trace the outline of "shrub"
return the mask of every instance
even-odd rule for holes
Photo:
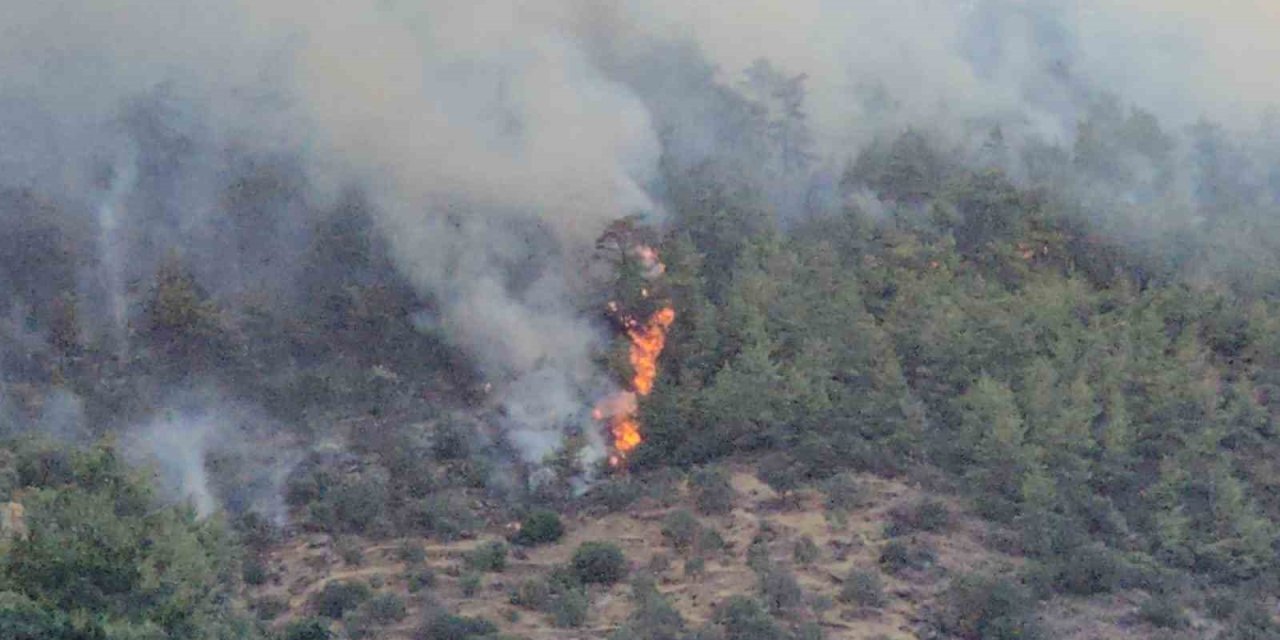
[[[716,612],[713,619],[723,627],[725,640],[774,640],[785,637],[767,611],[756,600],[742,596],[732,596]]]
[[[942,631],[965,640],[1033,640],[1042,636],[1035,623],[1032,616],[1033,601],[1026,589],[1005,578],[972,574],[959,577],[952,584],[945,596],[944,605],[937,622]]]
[[[425,588],[431,588],[435,586],[436,578],[434,570],[428,567],[419,567],[409,571],[406,576],[407,587],[410,593],[416,593]]]
[[[621,549],[612,543],[596,542],[586,542],[579,546],[572,557],[573,570],[579,581],[585,584],[613,584],[625,577],[628,571],[626,558]]]
[[[261,585],[265,583],[269,577],[267,567],[264,561],[256,555],[252,555],[244,561],[242,569],[242,577],[245,583],[251,585]]]
[[[358,566],[362,564],[364,559],[363,550],[358,539],[347,536],[338,537],[334,544],[335,550],[344,563],[350,566]]]
[[[701,525],[695,516],[687,510],[677,510],[671,512],[664,518],[661,533],[668,544],[679,550],[685,550],[691,548],[697,540]]]
[[[328,623],[322,619],[314,618],[303,618],[289,622],[282,635],[282,640],[329,640],[332,636]]]
[[[1055,586],[1057,590],[1077,595],[1091,595],[1113,591],[1120,578],[1122,562],[1116,554],[1100,544],[1094,544],[1079,548],[1069,555],[1058,559]]]
[[[911,504],[895,506],[890,512],[890,522],[886,527],[886,535],[894,537],[918,531],[940,532],[949,527],[951,519],[950,511],[945,504],[940,501],[928,498],[923,498]]]
[[[413,503],[407,515],[408,522],[424,534],[437,537],[447,541],[459,539],[477,526],[476,515],[460,501],[452,498],[448,495],[437,494],[420,501]]]
[[[482,585],[482,577],[479,573],[469,572],[462,575],[459,579],[459,586],[464,597],[472,597],[478,593]]]
[[[700,556],[695,556],[685,560],[683,570],[684,575],[689,578],[695,578],[700,577],[705,574],[706,566],[706,561],[704,557]]]
[[[628,478],[612,478],[602,483],[594,489],[591,495],[593,502],[600,505],[610,513],[621,511],[636,502],[643,494],[643,488],[640,483]]]
[[[589,601],[584,589],[570,589],[559,595],[550,605],[554,625],[560,628],[579,628],[585,624],[589,607]]]
[[[501,572],[505,570],[508,550],[505,543],[498,541],[491,541],[482,544],[467,555],[467,565],[474,570],[485,572]]]
[[[1221,636],[1222,640],[1268,640],[1280,637],[1280,627],[1264,606],[1255,600],[1250,602],[1240,603],[1238,609],[1225,633]]]
[[[772,612],[781,613],[793,610],[803,602],[803,591],[791,571],[783,567],[774,566],[762,571],[759,575],[760,589],[763,600]]]
[[[277,596],[265,596],[255,600],[252,605],[253,610],[258,619],[265,621],[273,620],[288,610],[289,606],[287,599]]]
[[[557,542],[564,535],[564,527],[559,517],[555,512],[543,509],[538,509],[533,511],[525,517],[518,532],[511,539],[512,543],[524,546],[533,546]]]
[[[419,640],[478,640],[495,634],[499,629],[493,623],[484,619],[440,613],[431,618],[419,631],[418,636]]]
[[[511,604],[533,610],[545,610],[552,597],[552,588],[545,579],[525,579],[509,593],[509,600]]]
[[[830,511],[850,511],[862,505],[862,490],[855,476],[850,473],[840,473],[828,479],[822,486],[822,490],[825,496],[825,508]]]
[[[338,620],[347,611],[357,607],[370,597],[371,591],[366,583],[355,581],[331,581],[324,586],[322,590],[313,596],[312,604],[319,615]]]
[[[767,456],[759,463],[756,474],[757,478],[772,489],[784,500],[788,499],[793,491],[800,486],[804,470],[785,454],[775,453]]]
[[[1138,613],[1140,619],[1156,627],[1170,629],[1179,629],[1188,625],[1189,621],[1183,610],[1173,598],[1167,595],[1159,594],[1150,597],[1139,606]]]
[[[886,603],[882,581],[878,572],[862,569],[854,569],[846,579],[839,595],[840,601],[862,607],[877,608],[881,607]]]
[[[397,555],[399,559],[409,565],[418,565],[426,562],[426,553],[422,546],[418,544],[408,541],[404,541],[397,550]]]
[[[797,541],[793,549],[793,559],[798,565],[807,566],[817,561],[820,555],[820,550],[816,543],[811,536],[806,535]]]
[[[914,541],[909,543],[901,540],[891,540],[884,545],[879,558],[879,562],[884,571],[892,575],[898,575],[907,570],[921,571],[928,568],[936,562],[936,555],[930,546]]]
[[[364,604],[361,609],[367,619],[375,623],[384,625],[398,622],[404,619],[407,614],[407,608],[404,599],[393,593],[377,594]]]
[[[694,493],[695,504],[698,511],[706,515],[718,515],[727,513],[732,510],[735,493],[725,472],[717,468],[704,468],[693,473],[690,483]]]

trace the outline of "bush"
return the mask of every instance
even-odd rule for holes
[[[582,584],[613,584],[624,578],[628,572],[627,560],[621,549],[612,543],[598,542],[586,542],[579,546],[573,555],[572,562],[573,571]]]
[[[953,583],[946,594],[944,607],[937,621],[942,631],[965,640],[1033,640],[1042,636],[1033,619],[1033,600],[1025,588],[1005,578],[972,574],[958,577]]]
[[[332,636],[328,622],[317,618],[302,618],[289,623],[282,635],[282,640],[329,640]]]
[[[1225,633],[1221,636],[1222,640],[1270,640],[1280,637],[1280,626],[1275,621],[1264,605],[1256,601],[1240,603],[1238,609]]]
[[[416,565],[423,564],[426,560],[426,553],[422,546],[413,542],[405,541],[400,546],[397,551],[397,557],[403,562],[409,565]]]
[[[407,522],[425,535],[434,536],[446,541],[457,540],[473,530],[477,525],[476,515],[460,501],[449,496],[437,494],[412,504],[406,516]]]
[[[435,586],[436,578],[434,570],[428,567],[421,567],[410,570],[406,575],[407,590],[411,593],[416,593],[425,588],[431,588]]]
[[[803,469],[785,454],[775,453],[767,456],[759,463],[756,474],[757,478],[772,489],[784,500],[788,499],[793,491],[799,487],[803,478]]]
[[[403,620],[407,614],[407,608],[404,599],[393,593],[385,593],[376,595],[360,607],[367,619],[378,624],[387,625]]]
[[[879,558],[879,562],[883,570],[891,575],[898,575],[907,570],[921,571],[930,567],[936,562],[936,555],[932,548],[922,543],[913,541],[909,543],[901,540],[891,540],[884,545]]]
[[[843,602],[863,607],[876,608],[882,607],[886,602],[882,581],[878,572],[862,569],[854,569],[846,579],[838,598]]]
[[[570,589],[559,595],[551,604],[551,612],[555,626],[561,628],[580,628],[585,624],[589,607],[589,601],[584,589]]]
[[[596,487],[591,494],[591,498],[594,503],[602,506],[608,513],[614,513],[627,508],[637,501],[643,494],[643,487],[639,482],[633,481],[630,477],[609,479]]]
[[[862,490],[855,476],[846,472],[833,476],[823,483],[822,490],[825,496],[825,506],[827,510],[845,512],[858,508],[862,503]]]
[[[695,503],[697,510],[705,515],[719,515],[727,513],[732,510],[735,493],[725,472],[717,468],[705,468],[694,472],[690,481],[694,494]]]
[[[533,546],[558,542],[564,534],[564,527],[559,517],[555,512],[543,509],[533,511],[525,517],[518,532],[510,540],[515,544],[523,546]]]
[[[949,527],[951,519],[950,511],[944,503],[935,499],[923,498],[909,505],[899,505],[890,510],[890,522],[886,527],[886,536],[894,537],[918,531],[937,532],[943,531]]]
[[[664,519],[661,532],[665,541],[677,550],[686,550],[692,547],[697,540],[701,525],[695,516],[687,510],[678,510],[670,512]]]
[[[723,627],[725,640],[774,640],[785,637],[770,615],[756,600],[742,596],[732,596],[716,611],[714,617],[715,621]]]
[[[1120,579],[1122,560],[1115,553],[1100,544],[1083,546],[1057,561],[1056,572],[1055,589],[1076,595],[1090,595],[1112,592]]]
[[[552,588],[545,579],[525,579],[510,592],[509,599],[511,604],[529,609],[538,611],[545,610],[552,597]]]
[[[439,613],[431,618],[419,631],[417,635],[420,640],[479,640],[497,633],[497,626],[485,619]]]
[[[759,574],[760,589],[763,600],[769,609],[776,613],[783,613],[793,610],[803,602],[803,591],[792,572],[783,567],[774,566],[766,569]]]
[[[820,558],[820,550],[816,543],[811,536],[806,535],[797,541],[793,549],[793,559],[795,563],[801,566],[809,566]]]
[[[288,610],[289,604],[287,599],[279,596],[265,596],[254,601],[252,605],[252,609],[259,620],[268,621],[273,620]]]
[[[263,585],[269,578],[267,566],[261,558],[255,555],[252,555],[244,561],[242,569],[242,577],[245,583],[249,585]]]
[[[333,619],[340,619],[346,611],[356,608],[370,597],[371,591],[366,583],[355,581],[332,581],[324,585],[322,590],[313,596],[312,603],[318,614]]]
[[[482,578],[481,574],[473,572],[469,572],[462,575],[459,579],[459,584],[463,597],[472,597],[478,593],[482,585]]]
[[[491,541],[482,544],[467,555],[467,565],[474,570],[485,572],[501,572],[505,570],[508,550],[506,544],[499,541]]]
[[[1173,598],[1167,595],[1159,594],[1150,597],[1139,606],[1138,613],[1140,619],[1156,627],[1170,629],[1179,629],[1187,626],[1190,622],[1183,610]]]
[[[358,566],[362,564],[364,559],[363,549],[358,539],[350,536],[342,536],[337,539],[334,544],[335,550],[344,563],[350,566]]]

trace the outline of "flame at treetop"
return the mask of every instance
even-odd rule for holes
[[[633,373],[629,390],[613,394],[597,404],[593,414],[598,421],[607,420],[613,440],[613,453],[610,457],[610,465],[617,467],[643,442],[640,423],[636,416],[638,409],[638,397],[650,395],[658,372],[657,362],[665,346],[667,334],[676,317],[675,310],[669,305],[658,310],[643,322],[632,316],[623,316],[622,323],[630,342],[629,359]],[[652,278],[662,274],[666,267],[659,261],[655,249],[641,245],[633,251],[646,267],[648,277]],[[619,304],[610,301],[607,308],[613,313],[620,313]],[[648,289],[643,289],[643,297],[648,297]]]

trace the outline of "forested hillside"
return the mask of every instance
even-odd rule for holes
[[[1273,9],[1254,4],[880,0],[517,2],[252,3],[229,0],[0,2],[0,447],[0,637],[21,640],[498,640],[818,640],[822,638],[1280,638],[1280,142]]]

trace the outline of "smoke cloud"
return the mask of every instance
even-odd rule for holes
[[[400,271],[433,306],[422,321],[472,357],[504,410],[515,442],[532,462],[554,450],[565,430],[589,425],[585,408],[609,386],[592,361],[602,331],[576,306],[592,241],[610,221],[629,214],[663,215],[660,158],[688,167],[711,155],[733,155],[744,169],[770,165],[733,127],[717,86],[740,90],[772,117],[803,116],[813,135],[792,142],[812,150],[808,162],[780,161],[780,176],[829,186],[840,164],[877,139],[918,126],[961,148],[976,148],[996,124],[1014,145],[1039,140],[1069,145],[1089,108],[1105,93],[1117,93],[1179,130],[1205,116],[1253,128],[1280,98],[1271,76],[1280,59],[1272,32],[1280,23],[1280,9],[1264,2],[1061,0],[614,0],[610,2],[479,0],[475,2],[358,0],[301,2],[8,0],[0,30],[0,184],[52,194],[67,210],[84,211],[78,232],[96,238],[100,256],[79,278],[109,334],[126,334],[131,296],[171,246],[185,247],[204,283],[222,294],[270,283],[286,288],[307,241],[308,213],[354,185],[369,196]],[[253,169],[245,158],[287,158],[298,171],[282,199],[259,220],[281,239],[252,255],[226,231],[225,186]],[[804,75],[802,104],[754,91],[743,74],[763,58],[785,79]],[[206,440],[198,426],[148,431],[161,452],[181,458]],[[199,487],[203,479],[187,473],[181,483]]]

